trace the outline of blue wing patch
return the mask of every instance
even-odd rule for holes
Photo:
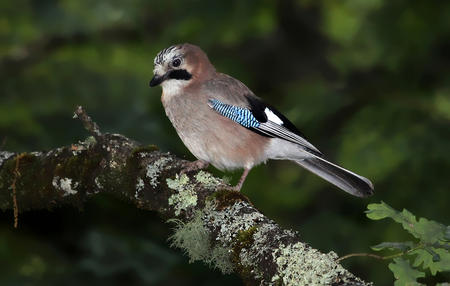
[[[257,120],[249,109],[244,108],[226,104],[216,99],[210,99],[209,102],[210,107],[216,111],[220,114],[234,121],[247,128],[257,128],[260,126],[260,122]]]

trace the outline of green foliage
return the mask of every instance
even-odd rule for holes
[[[450,256],[449,251],[441,248],[429,247],[425,247],[422,249],[417,249],[411,252],[412,255],[417,255],[414,262],[413,267],[417,267],[421,265],[423,269],[429,268],[432,275],[436,275],[437,272],[450,271]]]
[[[373,220],[378,220],[386,218],[390,218],[397,222],[402,224],[403,228],[415,237],[428,244],[438,243],[440,242],[449,241],[448,234],[450,227],[425,218],[421,218],[417,221],[415,216],[412,213],[405,209],[400,213],[382,201],[380,204],[369,204],[366,213],[369,218]]]
[[[377,245],[371,247],[373,250],[378,251],[385,249],[394,250],[399,250],[403,252],[404,252],[412,248],[413,246],[413,242],[409,241],[405,242],[383,242]]]
[[[402,286],[406,285],[409,286],[420,285],[424,285],[417,282],[417,278],[425,277],[425,273],[412,268],[407,260],[400,258],[394,258],[393,260],[394,262],[389,264],[389,269],[394,273],[394,277],[397,279],[394,284],[396,286]]]
[[[380,204],[369,204],[366,213],[369,218],[373,220],[378,220],[386,218],[390,218],[402,225],[404,229],[416,238],[418,242],[405,241],[407,242],[384,242],[372,247],[373,250],[380,251],[385,249],[394,250],[399,250],[402,252],[382,258],[387,259],[393,258],[393,263],[389,263],[389,269],[393,272],[396,279],[395,285],[422,285],[415,280],[421,277],[425,277],[423,270],[429,269],[430,273],[434,276],[439,272],[446,272],[450,271],[450,239],[449,235],[450,226],[446,226],[437,222],[423,218],[417,219],[412,213],[405,209],[401,212],[394,209],[382,201]],[[411,259],[415,259],[412,265],[409,263]]]

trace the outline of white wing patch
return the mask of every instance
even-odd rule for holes
[[[279,125],[282,125],[284,122],[268,108],[266,107],[264,111],[269,121],[271,121]]]

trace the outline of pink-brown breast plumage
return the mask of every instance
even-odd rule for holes
[[[265,137],[253,132],[249,132],[245,127],[235,124],[232,120],[222,116],[210,108],[208,104],[208,95],[203,93],[199,90],[199,94],[188,92],[174,96],[162,94],[162,100],[166,113],[183,142],[189,150],[196,158],[209,162],[215,167],[221,170],[229,170],[243,168],[250,168],[264,161],[264,145],[269,144],[269,138]]]

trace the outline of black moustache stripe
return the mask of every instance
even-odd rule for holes
[[[183,80],[189,80],[193,77],[192,76],[187,70],[183,69],[176,69],[178,70],[173,70],[169,73],[168,78],[172,79]]]

